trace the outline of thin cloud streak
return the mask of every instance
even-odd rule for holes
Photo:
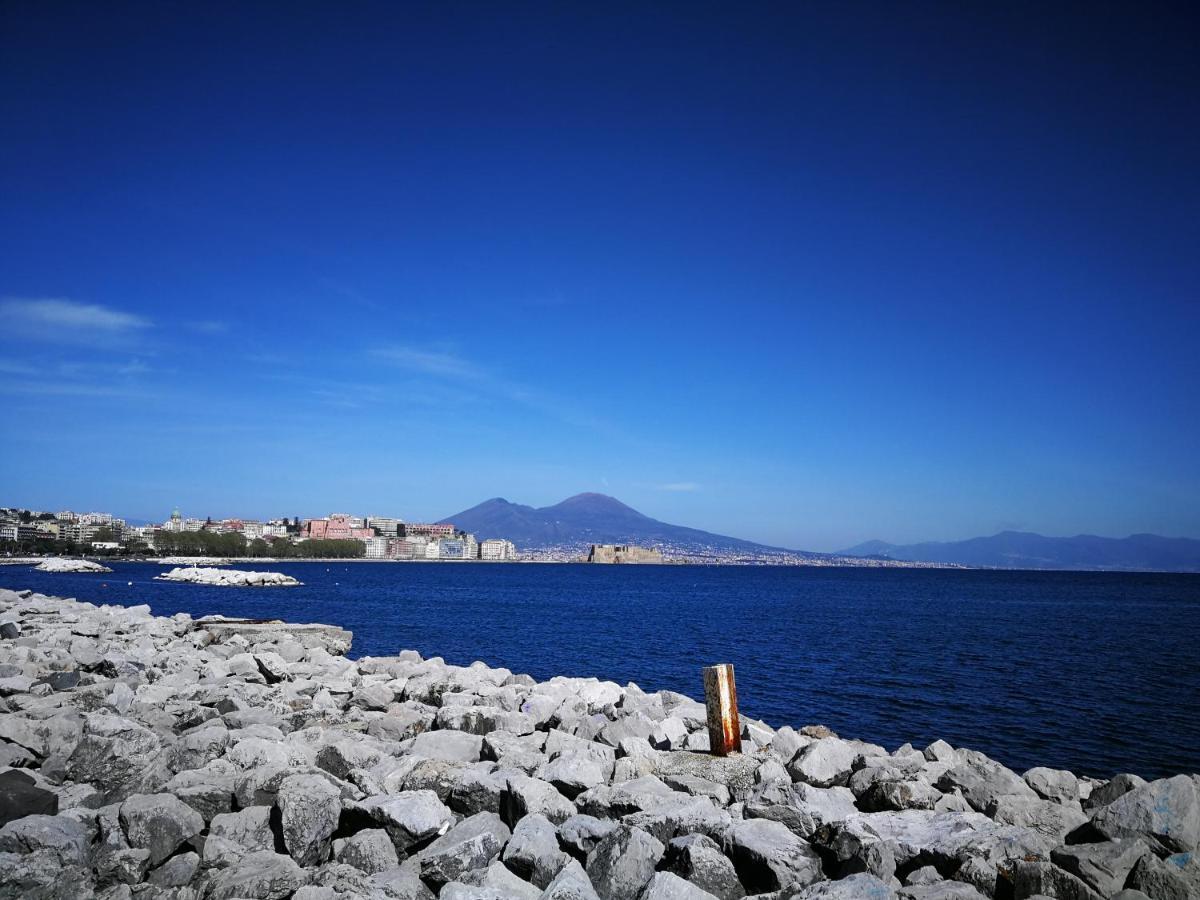
[[[470,381],[483,380],[486,376],[484,371],[472,363],[452,353],[425,349],[403,345],[391,345],[370,350],[372,356],[394,366],[418,373]]]
[[[13,332],[38,339],[74,342],[84,338],[94,339],[98,336],[116,337],[132,335],[151,327],[152,323],[143,317],[97,304],[88,304],[62,299],[36,299],[6,298],[0,302],[0,323]]]

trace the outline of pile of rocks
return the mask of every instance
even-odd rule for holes
[[[209,566],[215,566],[228,565],[231,561],[226,558],[196,557],[172,556],[158,558],[151,561],[164,565],[178,566],[185,565],[195,565],[202,562]],[[274,561],[272,560],[262,560],[265,561]]]
[[[255,587],[282,586],[297,586],[303,584],[293,577],[277,572],[263,572],[205,567],[178,567],[157,576],[155,580],[173,581],[216,586]]]
[[[80,558],[52,558],[43,559],[35,568],[39,571],[57,573],[111,573],[112,569],[96,562]]]
[[[588,679],[554,678],[544,682],[478,663],[463,668],[407,651],[391,658],[344,659],[345,632],[308,625],[294,633],[277,622],[246,631],[235,621],[153,617],[147,607],[101,607],[33,594],[0,591],[0,847],[0,897],[203,898],[466,900],[619,900],[735,900],[742,897],[963,900],[983,898],[1188,898],[1200,893],[1200,778],[1182,775],[1148,783],[1130,774],[1099,782],[1040,767],[1020,776],[982,754],[937,742],[921,750],[842,740],[822,727],[778,728],[744,721],[745,754],[722,760],[707,754],[704,706],[685,696]]]

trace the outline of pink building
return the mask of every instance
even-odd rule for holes
[[[357,520],[347,514],[333,514],[323,519],[314,519],[305,521],[301,529],[301,537],[312,539],[361,539],[370,538],[375,536],[373,529],[359,526]]]

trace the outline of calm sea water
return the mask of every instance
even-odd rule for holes
[[[844,736],[867,739],[892,748],[907,741],[921,747],[936,738],[982,750],[1018,770],[1042,764],[1100,776],[1128,770],[1149,777],[1200,770],[1200,575],[721,567],[622,567],[514,564],[275,563],[259,567],[286,572],[306,583],[301,588],[243,589],[171,584],[151,580],[164,566],[118,562],[112,575],[56,575],[0,566],[0,585],[99,602],[150,605],[156,614],[229,615],[336,623],[355,632],[352,655],[389,655],[407,647],[461,665],[479,659],[542,679],[558,674],[593,676],[702,696],[701,666],[723,661],[734,663],[742,712],[777,725],[825,723]]]

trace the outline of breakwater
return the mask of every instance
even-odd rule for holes
[[[982,754],[943,743],[892,749],[836,736],[820,726],[778,727],[743,718],[744,754],[723,760],[708,755],[704,706],[686,695],[582,678],[535,679],[479,663],[459,667],[412,653],[347,660],[350,635],[333,627],[152,616],[148,607],[99,606],[24,592],[0,591],[0,837],[0,897],[335,898],[739,898],[877,898],[1190,897],[1200,888],[1200,779],[1186,773],[1149,782],[1128,774],[1101,781],[1040,767],[1018,775]]]

